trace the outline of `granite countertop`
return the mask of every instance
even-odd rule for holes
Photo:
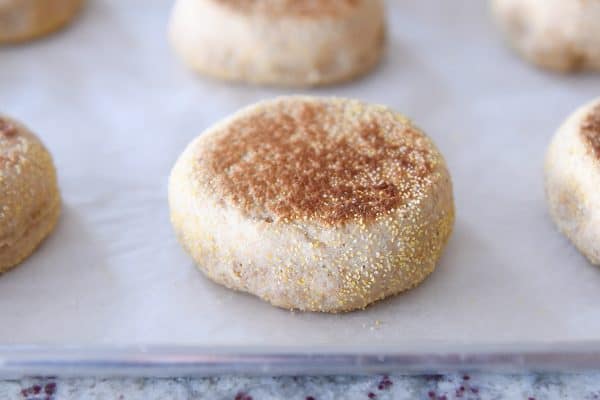
[[[583,374],[506,375],[474,374],[430,375],[426,376],[316,377],[251,378],[241,377],[155,379],[66,379],[40,378],[0,382],[0,399],[5,400],[132,400],[175,399],[271,400],[278,399],[301,400],[407,399],[440,400],[462,399],[466,400],[495,399],[551,400],[556,399],[600,400],[600,372]]]

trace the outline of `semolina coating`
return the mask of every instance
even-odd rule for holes
[[[600,102],[599,98],[580,108],[568,118],[555,135],[548,149],[545,165],[545,173],[546,195],[550,214],[559,229],[579,250],[593,264],[600,265]]]
[[[83,5],[83,0],[0,0],[0,44],[5,43],[17,43],[26,41],[44,36],[62,28],[71,21]]]
[[[374,302],[416,286],[433,271],[452,230],[454,209],[451,180],[444,159],[430,139],[403,116],[384,107],[347,99],[302,97],[291,96],[263,102],[243,110],[210,128],[188,146],[175,165],[170,177],[169,196],[172,223],[183,246],[209,278],[230,288],[251,293],[279,307],[309,311],[338,312],[362,309]]]
[[[506,37],[510,45],[529,61],[540,67],[564,73],[576,72],[581,70],[594,71],[600,71],[600,4],[600,0],[491,0],[492,10],[499,27]]]
[[[21,124],[7,117],[0,116],[0,274],[18,265],[30,255],[50,233],[54,229],[59,217],[61,205],[56,173],[51,156],[41,142]]]
[[[176,0],[170,20],[169,37],[176,54],[191,69],[204,75],[222,80],[272,86],[301,87],[327,85],[354,79],[365,74],[378,64],[383,54],[386,40],[386,16],[383,0]]]

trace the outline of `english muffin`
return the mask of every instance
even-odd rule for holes
[[[251,106],[210,128],[189,145],[173,168],[168,186],[172,223],[180,241],[204,273],[212,280],[233,289],[251,293],[279,307],[309,311],[340,312],[361,309],[374,302],[416,286],[433,271],[452,230],[454,219],[452,184],[444,159],[431,140],[403,116],[385,107],[346,99],[299,97],[285,97]]]
[[[60,197],[55,170],[51,156],[39,140],[29,130],[19,123],[7,117],[0,115],[0,273],[14,267],[30,255],[55,227],[60,213]]]
[[[600,71],[600,0],[492,0],[493,11],[498,22],[510,42],[525,58],[538,65],[549,69],[566,72],[584,69]]]
[[[81,7],[83,0],[0,0],[0,43],[11,43],[24,41],[45,35],[62,27],[69,22]]]
[[[554,138],[548,150],[545,167],[546,193],[551,215],[558,227],[593,264],[600,265],[600,97],[576,111],[560,128]]]
[[[173,47],[186,64],[193,69],[210,76],[222,79],[260,84],[290,86],[312,86],[329,84],[349,80],[365,73],[376,65],[383,52],[385,37],[385,16],[383,0],[177,0],[172,14],[170,26],[170,37]]]

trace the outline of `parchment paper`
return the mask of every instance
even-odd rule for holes
[[[600,75],[561,76],[535,69],[507,50],[492,23],[486,0],[406,0],[389,2],[390,20],[389,52],[383,64],[365,79],[342,86],[302,91],[306,94],[346,96],[387,104],[413,118],[440,145],[453,175],[457,210],[456,230],[437,271],[421,287],[361,312],[339,315],[294,313],[274,308],[251,296],[228,291],[206,280],[176,242],[169,223],[166,191],[169,170],[188,142],[217,120],[252,102],[295,91],[229,85],[201,78],[187,71],[170,51],[165,34],[171,2],[164,0],[91,0],[80,19],[68,29],[45,40],[0,49],[0,109],[22,120],[40,135],[55,157],[64,199],[64,212],[57,230],[24,265],[0,277],[0,344],[107,345],[165,344],[243,346],[295,346],[300,350],[321,346],[400,346],[407,343],[508,344],[519,342],[579,341],[600,339],[600,268],[593,267],[556,231],[547,214],[543,193],[543,156],[551,136],[568,114],[600,93]]]

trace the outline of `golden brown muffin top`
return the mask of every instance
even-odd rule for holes
[[[15,145],[15,140],[19,134],[18,127],[12,122],[5,118],[0,117],[0,167],[4,167],[10,162],[14,163],[16,162],[14,149]]]
[[[0,118],[0,137],[3,138],[9,138],[14,136],[18,133],[17,131],[17,127],[11,122],[1,117]]]
[[[202,180],[218,195],[247,214],[262,216],[266,219],[301,220],[311,219],[329,225],[337,225],[353,220],[372,220],[421,197],[431,182],[432,175],[444,161],[430,140],[403,117],[383,107],[366,105],[357,101],[292,97],[268,102],[238,115],[217,129],[204,141],[198,165]]]
[[[329,17],[341,15],[357,7],[361,0],[213,0],[218,3],[231,8],[242,13],[257,14],[269,16],[288,16],[311,17],[313,18],[325,16]]]
[[[590,145],[593,152],[597,158],[600,158],[600,103],[592,109],[592,110],[586,117],[583,122],[581,129],[581,132],[585,141]]]
[[[0,189],[4,183],[23,173],[32,164],[40,167],[46,160],[46,155],[47,151],[37,137],[30,132],[21,124],[14,120],[0,115]],[[2,198],[3,193],[0,190],[0,201]]]
[[[49,204],[57,201],[57,190],[56,176],[51,156],[37,137],[30,132],[25,126],[9,118],[0,116],[0,247],[4,246],[9,238],[22,234],[23,229],[31,226],[31,221],[47,208]]]

